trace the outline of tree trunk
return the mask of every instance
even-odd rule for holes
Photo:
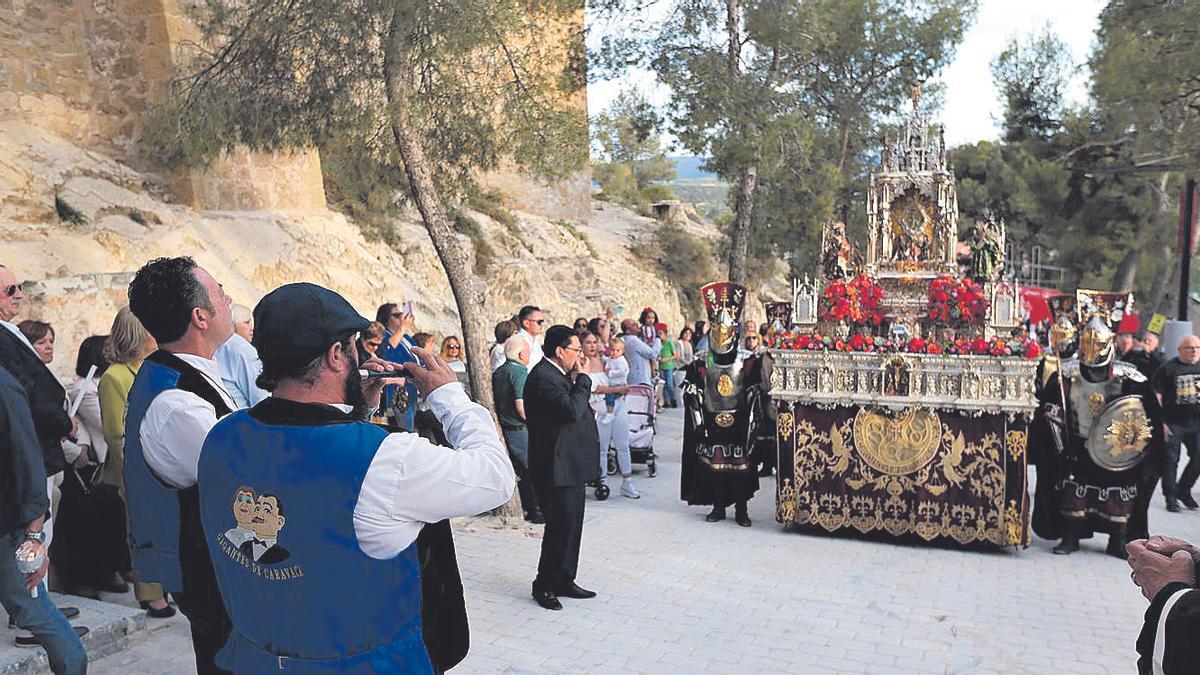
[[[734,206],[734,215],[730,237],[731,241],[728,274],[729,280],[745,286],[747,278],[747,261],[750,229],[752,217],[754,193],[758,183],[758,172],[757,161],[753,161],[742,170],[738,183]],[[736,84],[742,76],[740,66],[741,37],[740,22],[740,0],[726,0],[728,45],[728,72],[731,81]],[[753,135],[745,132],[744,138],[753,139]],[[732,90],[738,90],[735,85]]]
[[[1140,250],[1136,248],[1131,248],[1127,252],[1118,265],[1114,275],[1111,288],[1115,291],[1127,291],[1132,290],[1141,254]]]
[[[744,171],[739,181],[735,198],[734,213],[732,224],[729,266],[729,281],[745,285],[747,278],[747,259],[754,193],[758,180],[756,165],[750,164]]]
[[[402,28],[395,19],[391,27],[385,62],[386,91],[390,113],[391,130],[403,163],[413,201],[429,234],[447,276],[461,321],[473,399],[494,413],[491,383],[490,361],[482,295],[474,290],[474,278],[468,267],[466,254],[450,225],[418,133],[409,117],[407,101],[411,90],[404,72],[404,57],[407,44]],[[494,512],[503,518],[520,518],[522,511],[519,495],[515,490],[512,499]]]
[[[1173,244],[1167,242],[1162,249],[1164,264],[1156,276],[1151,289],[1150,302],[1144,305],[1154,313],[1159,313],[1172,317],[1177,305],[1177,291],[1179,282],[1180,266],[1177,252]],[[1171,212],[1174,201],[1167,190],[1170,176],[1169,172],[1163,172],[1155,185],[1160,214],[1166,214]],[[1167,219],[1168,227],[1176,224],[1175,220]]]

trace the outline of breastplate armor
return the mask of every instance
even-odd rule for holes
[[[1114,369],[1113,376],[1099,383],[1090,382],[1081,375],[1077,361],[1064,363],[1063,369],[1064,375],[1069,384],[1068,399],[1070,431],[1073,436],[1085,439],[1090,436],[1102,413],[1109,403],[1122,396],[1124,381],[1129,375],[1126,371],[1133,369],[1120,368],[1126,364],[1118,363]]]
[[[707,411],[713,413],[728,412],[733,413],[745,404],[746,396],[743,381],[743,358],[739,356],[734,362],[728,365],[711,364],[706,369],[705,378],[704,406]]]

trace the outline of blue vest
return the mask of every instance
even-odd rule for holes
[[[233,633],[218,657],[219,666],[240,673],[290,670],[299,672],[432,673],[432,667],[422,639],[420,573],[415,543],[390,560],[375,560],[360,550],[352,519],[364,477],[387,432],[371,424],[350,421],[304,424],[270,424],[256,420],[249,411],[239,411],[222,420],[209,435],[202,450],[199,472],[201,518],[222,597],[233,623]]]
[[[166,352],[158,351],[150,355],[142,364],[129,393],[125,426],[124,452],[125,456],[124,475],[133,563],[141,582],[159,582],[166,591],[178,593],[184,590],[180,556],[181,502],[192,501],[185,508],[194,505],[195,489],[179,490],[168,486],[155,477],[145,462],[140,437],[140,427],[149,406],[159,394],[172,389],[184,389],[213,404],[219,418],[230,412],[220,396],[193,368],[177,357]]]

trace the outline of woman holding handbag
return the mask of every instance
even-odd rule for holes
[[[107,368],[103,353],[107,336],[90,336],[80,344],[75,371],[78,378],[67,387],[69,401],[80,401],[75,417],[79,420],[79,428],[74,441],[64,441],[64,453],[69,463],[64,471],[55,537],[51,546],[51,554],[59,581],[66,592],[98,599],[99,591],[125,593],[129,587],[117,574],[130,566],[128,546],[122,545],[125,535],[125,517],[124,504],[114,487],[99,485],[99,475],[108,451],[103,436],[96,375]],[[68,442],[72,445],[73,452],[66,451]]]
[[[107,445],[107,457],[101,472],[101,482],[115,488],[120,496],[124,499],[124,448],[125,416],[129,392],[143,359],[157,348],[155,341],[132,313],[127,305],[117,312],[105,350],[105,356],[111,364],[100,378],[98,389],[103,427],[103,435]],[[175,614],[175,610],[167,603],[161,586],[156,583],[141,583],[134,578],[135,597],[151,618],[167,618]],[[124,536],[123,541],[128,551],[128,537]],[[132,577],[131,564],[125,570]]]

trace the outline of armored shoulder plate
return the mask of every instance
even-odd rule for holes
[[[1113,375],[1114,379],[1128,379],[1140,383],[1145,383],[1148,379],[1134,365],[1127,362],[1118,360],[1114,364]]]
[[[1062,361],[1061,368],[1061,377],[1065,379],[1073,379],[1079,376],[1079,363],[1077,357]]]

